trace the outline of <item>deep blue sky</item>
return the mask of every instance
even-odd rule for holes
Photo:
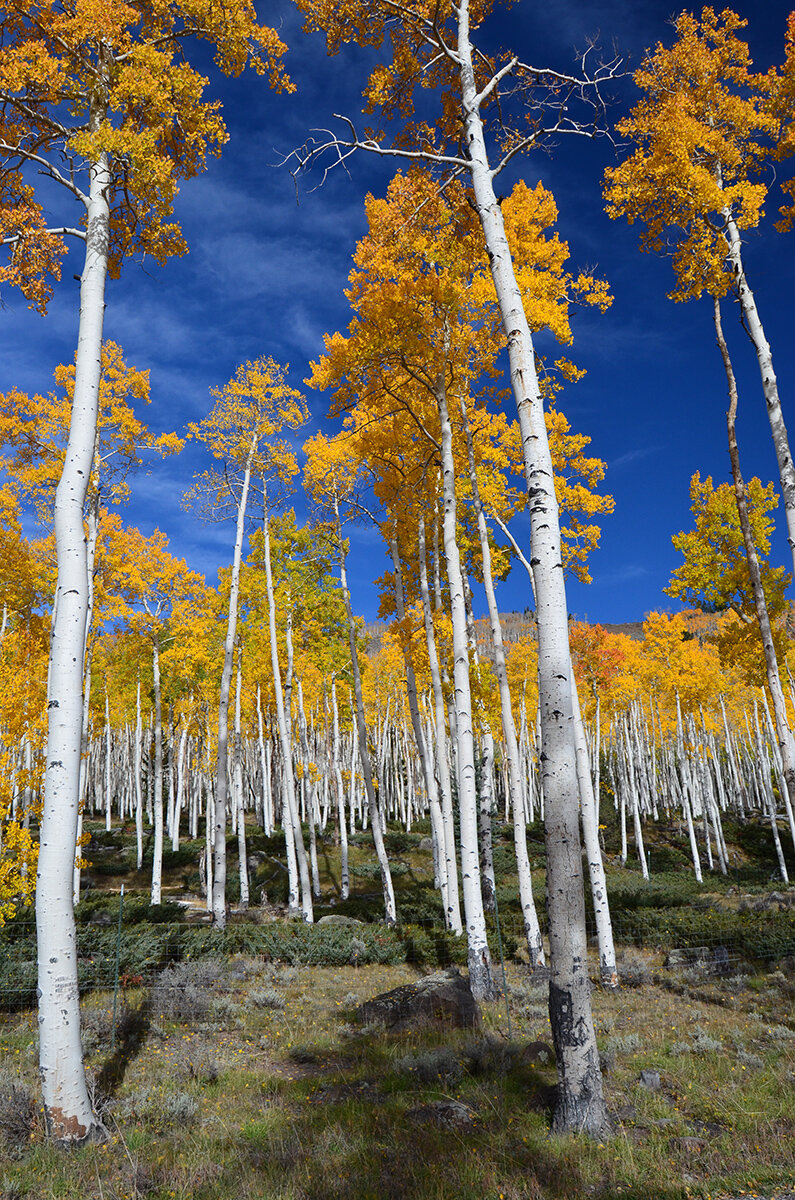
[[[393,167],[362,156],[318,188],[319,174],[302,181],[298,193],[280,158],[303,141],[311,128],[330,124],[332,112],[357,113],[369,57],[354,47],[329,60],[321,39],[304,35],[289,0],[260,5],[261,20],[279,24],[289,50],[286,63],[298,90],[294,96],[275,95],[253,74],[232,82],[212,77],[211,91],[222,98],[231,142],[203,176],[185,183],[176,209],[192,252],[164,267],[128,262],[119,281],[109,284],[105,334],[123,345],[128,362],[151,370],[153,402],[146,415],[156,430],[180,428],[209,410],[209,387],[225,384],[239,362],[266,354],[290,365],[290,379],[299,388],[326,332],[346,328],[350,315],[342,293],[356,240],[364,234],[363,198],[368,189],[383,194]],[[665,297],[673,282],[670,264],[637,251],[637,231],[602,213],[601,178],[605,164],[615,161],[608,141],[561,140],[552,157],[538,152],[520,161],[514,174],[552,189],[560,210],[559,229],[570,245],[573,266],[595,268],[610,281],[616,299],[606,316],[588,314],[575,319],[573,357],[589,374],[560,401],[574,429],[592,435],[592,450],[608,462],[607,488],[616,498],[616,511],[605,522],[601,548],[592,558],[592,585],[569,584],[569,610],[593,621],[635,621],[654,608],[677,606],[661,594],[678,559],[670,536],[689,525],[689,480],[695,469],[723,481],[729,471],[725,432],[726,390],[707,301],[676,306]],[[575,49],[598,32],[605,47],[615,41],[632,68],[655,40],[671,41],[671,0],[548,0],[543,5],[520,0],[489,27],[494,41],[515,48],[525,61],[570,70]],[[49,390],[55,365],[73,358],[77,324],[79,252],[74,251],[46,318],[29,311],[19,294],[4,293],[5,352],[0,369],[0,389]],[[232,526],[203,526],[179,506],[192,474],[208,464],[193,448],[133,481],[133,497],[123,516],[149,533],[157,526],[169,534],[172,550],[214,583],[217,569],[231,560]],[[772,202],[764,229],[747,237],[746,266],[773,349],[784,409],[795,438],[795,350],[792,331],[795,237],[774,232]],[[732,308],[724,315],[741,388],[739,434],[745,477],[778,478],[755,357]],[[733,6],[749,19],[748,38],[758,68],[782,61],[787,2],[742,3]],[[386,569],[377,534],[353,533],[351,579],[355,609],[372,618],[377,604],[372,579]],[[527,581],[519,570],[499,590],[502,609],[522,608],[529,603]],[[312,422],[305,436],[323,427],[328,398],[309,392]],[[629,78],[616,86],[615,120],[636,96]],[[71,201],[58,198],[52,221],[72,221]],[[773,558],[785,563],[786,544],[780,536]],[[795,159],[785,166],[786,176],[795,173]]]

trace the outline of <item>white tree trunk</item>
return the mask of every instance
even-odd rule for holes
[[[480,497],[471,431],[465,405],[462,400],[462,413],[465,423],[471,486],[481,549],[484,588],[487,602],[494,654],[494,664],[497,677],[507,774],[509,802],[512,816],[519,891],[529,960],[532,968],[545,965],[545,960],[542,937],[532,891],[532,878],[527,843],[524,806],[519,755],[513,716],[501,624],[494,586],[487,526]]]
[[[154,734],[155,752],[153,810],[154,814],[154,829],[151,898],[151,905],[161,904],[162,888],[162,866],[164,833],[163,810],[163,763],[161,686],[159,652],[159,631],[155,628],[153,644],[153,671],[155,714]]]
[[[453,665],[461,867],[470,985],[475,999],[493,999],[496,993],[488,944],[482,893],[478,837],[478,800],[475,770],[466,609],[460,555],[456,539],[456,514],[455,473],[451,425],[448,412],[444,377],[440,376],[435,392],[440,421],[443,494],[443,541],[449,587],[453,650]]]
[[[787,431],[781,407],[771,351],[757,308],[755,298],[746,278],[742,258],[740,233],[730,211],[726,210],[729,256],[734,271],[735,285],[747,331],[756,351],[767,409],[768,417],[778,465],[787,526],[788,539],[795,569],[795,467],[789,445]]]
[[[340,744],[338,708],[335,682],[332,681],[332,760],[337,793],[338,822],[340,843],[340,897],[343,901],[349,898],[350,891],[348,840],[345,807],[343,781],[340,760]]]
[[[283,807],[289,815],[289,830],[292,835],[300,880],[301,908],[305,920],[310,923],[314,921],[311,881],[296,798],[292,758],[292,746],[282,686],[281,670],[278,653],[275,597],[273,587],[270,551],[270,528],[266,501],[263,522],[263,552],[266,580],[271,658],[278,731],[282,753],[283,781]],[[286,839],[288,836],[288,822],[284,821]]]
[[[447,927],[457,935],[463,934],[458,881],[458,864],[450,771],[447,754],[445,705],[431,609],[427,570],[424,514],[420,511],[418,525],[418,559],[421,594],[434,705],[437,785],[440,795],[442,813],[444,865],[447,889],[445,914]]]
[[[415,672],[409,647],[404,646],[404,661],[406,673],[406,683],[412,729],[421,764],[423,781],[428,799],[432,829],[434,833],[434,845],[437,855],[438,884],[445,913],[448,913],[448,885],[446,860],[444,854],[439,854],[440,844],[439,835],[443,828],[443,819],[438,787],[428,746],[424,737],[418,702]],[[395,596],[397,620],[402,623],[405,619],[405,605],[402,569],[397,538],[390,540],[390,548],[395,574]]]
[[[393,884],[373,782],[372,769],[367,740],[367,728],[365,715],[355,626],[347,580],[344,539],[342,535],[338,503],[335,496],[335,516],[339,554],[341,587],[346,611],[354,688],[356,727],[358,734],[358,748],[367,799],[374,845],[380,868],[385,911],[385,922],[393,926],[397,919]],[[352,767],[352,786],[354,772]]]
[[[58,569],[57,608],[50,641],[48,704],[48,733],[43,814],[41,819],[36,901],[39,1012],[39,1062],[46,1123],[49,1135],[58,1143],[77,1144],[103,1131],[89,1100],[82,1057],[73,894],[73,873],[78,821],[83,673],[88,589],[83,513],[92,464],[97,424],[105,284],[109,244],[108,169],[104,157],[90,167],[90,190],[87,205],[86,252],[80,292],[80,314],[74,394],[68,441],[55,501],[54,522]]]
[[[237,619],[241,562],[252,462],[257,449],[258,440],[255,434],[252,440],[246,462],[237,516],[233,563],[230,584],[229,608],[218,711],[218,735],[213,848],[213,873],[212,902],[213,924],[217,929],[224,929],[226,924],[226,848],[228,777],[228,715]]]
[[[511,380],[518,411],[531,523],[532,559],[536,587],[547,860],[547,888],[550,931],[550,1017],[558,1067],[559,1086],[553,1124],[557,1131],[582,1131],[601,1138],[611,1129],[605,1103],[591,1009],[579,823],[579,793],[572,727],[567,610],[553,469],[534,359],[533,341],[516,278],[485,145],[470,37],[468,1],[462,0],[458,8],[458,53],[463,117],[462,141],[470,162],[470,174],[507,341]]]
[[[249,907],[249,886],[244,804],[242,763],[243,753],[241,730],[242,657],[242,648],[238,642],[238,653],[235,705],[234,730],[234,801],[237,817],[240,901],[239,906],[242,911]]]

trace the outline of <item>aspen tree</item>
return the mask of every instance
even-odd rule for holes
[[[330,442],[321,433],[304,445],[307,461],[304,473],[305,486],[317,504],[331,513],[335,524],[341,587],[347,619],[350,655],[354,689],[354,733],[351,768],[351,823],[354,815],[353,797],[355,784],[354,772],[357,748],[362,772],[374,846],[379,863],[384,899],[385,919],[388,924],[395,924],[397,917],[394,890],[374,785],[372,761],[368,743],[368,731],[364,705],[356,626],[354,619],[347,577],[346,557],[347,549],[342,530],[342,509],[345,504],[356,504],[355,491],[358,482],[355,462],[350,449]]]
[[[551,953],[550,1014],[560,1082],[553,1126],[559,1131],[580,1130],[601,1138],[609,1131],[590,1005],[578,817],[578,790],[571,713],[567,609],[562,571],[558,512],[531,331],[494,186],[494,176],[518,153],[541,141],[549,129],[583,131],[573,112],[577,100],[590,94],[587,81],[533,67],[508,54],[497,63],[473,45],[472,33],[491,9],[491,3],[463,1],[449,10],[422,2],[394,7],[379,0],[358,0],[341,8],[323,0],[300,0],[310,27],[324,30],[331,53],[350,40],[378,46],[389,36],[394,51],[391,64],[375,66],[365,94],[370,107],[390,117],[412,114],[413,90],[420,84],[444,91],[443,116],[434,126],[422,121],[405,131],[399,146],[387,144],[377,136],[359,138],[349,122],[350,133],[331,140],[336,162],[360,148],[385,155],[406,156],[469,175],[484,236],[510,362],[511,381],[519,417],[531,518],[533,568],[536,579],[547,830],[548,896]],[[498,143],[495,163],[487,146],[485,120],[495,112]],[[330,144],[311,145],[298,159],[305,164]],[[521,119],[512,127],[509,112],[510,103],[518,103]]]
[[[276,34],[257,25],[248,0],[237,0],[221,9],[208,3],[141,6],[113,1],[101,11],[83,3],[62,11],[45,0],[3,12],[0,58],[0,228],[10,256],[0,271],[0,281],[19,287],[34,308],[45,310],[53,279],[58,279],[67,235],[84,242],[73,412],[54,514],[59,577],[50,658],[48,749],[37,890],[40,1056],[47,1130],[56,1143],[75,1144],[102,1131],[88,1098],[82,1064],[72,894],[73,852],[77,827],[81,720],[87,589],[83,512],[94,449],[106,276],[117,274],[124,256],[144,251],[160,262],[186,249],[177,225],[169,219],[178,180],[202,170],[207,153],[217,153],[226,136],[217,105],[202,98],[205,81],[184,59],[182,45],[194,36],[216,45],[218,66],[228,74],[238,74],[249,61],[283,87],[279,61],[284,48]],[[39,172],[83,208],[83,224],[49,226],[34,182]]]
[[[738,397],[736,381],[722,328],[718,303],[716,299],[715,322],[729,386],[730,403],[727,418],[733,484],[713,489],[711,477],[702,482],[697,473],[690,484],[696,528],[673,538],[674,546],[682,552],[686,562],[674,571],[667,593],[690,601],[733,610],[739,619],[734,639],[722,638],[722,653],[736,657],[739,646],[752,635],[751,650],[755,657],[762,657],[774,709],[777,749],[785,782],[785,806],[791,817],[795,795],[795,747],[789,725],[778,663],[785,660],[786,648],[783,630],[774,628],[773,622],[788,609],[785,593],[792,579],[782,568],[771,568],[765,557],[769,551],[772,520],[769,514],[779,503],[772,484],[765,488],[756,477],[746,486],[741,470],[735,428]]]
[[[171,619],[187,619],[187,611],[195,617],[204,599],[205,583],[202,576],[189,571],[184,561],[175,559],[167,550],[168,538],[159,531],[145,539],[135,527],[124,530],[114,530],[110,556],[116,560],[116,585],[119,590],[118,612],[126,617],[130,628],[142,636],[151,647],[154,714],[154,785],[153,802],[154,832],[151,904],[161,904],[162,858],[164,846],[163,774],[163,737],[161,661],[164,645],[168,641],[167,624]],[[136,825],[140,822],[136,805]]]
[[[605,191],[608,215],[642,223],[641,248],[671,255],[678,285],[670,296],[680,302],[706,293],[716,301],[733,292],[738,299],[743,321],[755,349],[778,466],[790,548],[795,568],[795,473],[770,347],[746,272],[742,250],[742,233],[759,225],[768,188],[759,177],[779,133],[779,119],[771,109],[771,89],[781,99],[786,93],[773,75],[753,74],[748,46],[738,34],[748,23],[728,8],[719,14],[705,6],[699,19],[684,11],[675,22],[677,40],[668,48],[659,43],[633,78],[644,94],[629,116],[617,124],[618,133],[637,147],[628,159],[605,173]]]
[[[190,434],[207,445],[213,455],[223,463],[222,468],[205,472],[186,496],[186,504],[201,503],[206,519],[217,520],[234,515],[236,528],[218,712],[212,912],[215,928],[226,928],[226,847],[228,776],[228,716],[238,612],[243,545],[247,524],[247,511],[252,479],[260,483],[266,538],[268,527],[268,485],[274,492],[299,470],[289,443],[279,436],[285,429],[298,428],[308,417],[301,394],[286,383],[284,369],[266,356],[255,361],[242,364],[224,388],[210,391],[216,402],[210,414],[201,422],[190,425]],[[286,771],[291,771],[291,748],[280,718],[280,731]],[[270,570],[269,553],[266,546],[266,571]]]

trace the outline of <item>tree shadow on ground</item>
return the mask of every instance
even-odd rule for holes
[[[124,1005],[116,1023],[116,1039],[115,1048],[100,1070],[97,1079],[97,1085],[105,1095],[113,1096],[122,1083],[128,1067],[143,1047],[150,1027],[150,1014],[148,997],[144,996],[137,1008]]]

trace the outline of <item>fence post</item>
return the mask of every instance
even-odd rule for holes
[[[119,982],[120,950],[120,944],[122,928],[124,884],[122,882],[120,891],[116,947],[114,981],[113,1013],[111,1043],[111,1051],[115,1051],[116,1033],[117,1005]]]

